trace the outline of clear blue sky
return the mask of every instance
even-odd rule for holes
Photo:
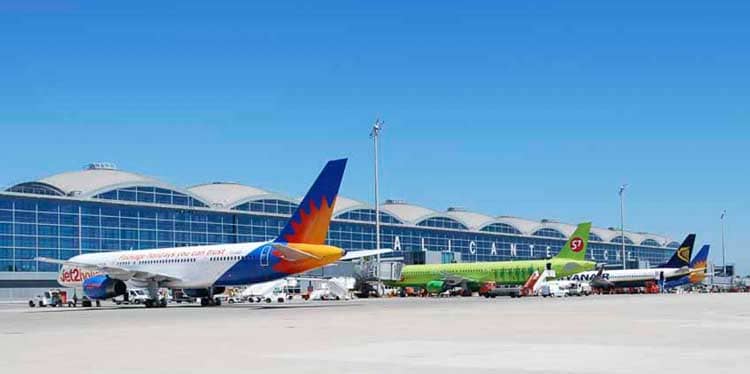
[[[217,180],[232,180],[301,196],[326,159],[345,156],[351,159],[342,193],[361,200],[371,200],[371,146],[368,127],[377,115],[386,121],[382,147],[383,197],[398,198],[437,209],[459,206],[486,213],[573,221],[590,220],[603,227],[619,225],[618,185],[630,182],[626,210],[628,228],[666,234],[678,240],[689,231],[698,233],[700,242],[714,244],[713,259],[720,258],[720,210],[727,208],[728,258],[750,272],[749,232],[750,86],[750,6],[747,1],[556,1],[375,1],[224,2],[184,1],[155,5],[153,1],[137,2],[0,0],[0,186],[76,169],[91,161],[112,161],[124,169],[158,177],[182,186]]]

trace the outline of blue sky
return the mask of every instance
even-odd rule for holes
[[[367,132],[377,115],[387,122],[382,141],[382,195],[438,209],[459,206],[489,214],[558,219],[567,222],[591,220],[598,226],[619,226],[618,186],[627,181],[626,225],[631,229],[667,234],[678,240],[688,232],[697,232],[699,242],[714,244],[713,259],[720,251],[720,210],[727,208],[728,258],[750,272],[750,254],[744,240],[750,221],[748,190],[750,67],[750,5],[745,1],[633,1],[616,3],[596,1],[491,1],[271,2],[267,3],[186,1],[158,6],[152,2],[36,1],[0,0],[0,121],[2,156],[0,186],[79,168],[90,161],[110,161],[125,169],[159,177],[181,186],[227,179],[301,196],[326,159],[345,156],[351,159],[343,190],[346,196],[371,201],[371,144]]]

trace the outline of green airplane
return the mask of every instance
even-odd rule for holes
[[[420,287],[431,293],[438,293],[456,287],[461,287],[466,291],[477,291],[484,284],[490,282],[506,285],[523,285],[530,276],[537,270],[540,274],[545,270],[554,270],[557,277],[564,277],[585,271],[593,270],[597,266],[595,262],[585,260],[591,223],[580,223],[576,230],[559,253],[550,259],[534,260],[438,264],[405,266],[402,270],[401,280],[390,284],[399,287]]]

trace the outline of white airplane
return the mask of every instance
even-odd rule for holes
[[[217,303],[212,295],[223,293],[226,286],[236,286],[267,282],[318,268],[334,262],[372,256],[392,252],[388,248],[353,252],[347,254],[345,250],[324,244],[347,159],[329,161],[277,239],[266,242],[210,245],[130,251],[121,251],[79,255],[67,260],[61,260],[39,257],[37,261],[62,264],[58,281],[64,287],[82,287],[84,292],[89,298],[97,300],[107,299],[126,294],[128,287],[147,288],[150,299],[145,306],[166,306],[166,300],[159,300],[158,288],[182,288],[190,297],[200,297],[203,307]]]
[[[590,282],[592,287],[606,289],[628,287],[641,287],[645,286],[647,282],[672,281],[691,274],[690,261],[695,239],[695,234],[689,234],[670,260],[656,268],[648,269],[604,270],[597,270],[578,273],[570,276],[566,279],[573,281],[586,282]]]

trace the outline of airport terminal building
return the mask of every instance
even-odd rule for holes
[[[282,194],[236,183],[217,182],[182,188],[154,178],[119,170],[111,164],[95,163],[82,170],[63,173],[15,185],[0,192],[0,290],[54,286],[58,265],[36,262],[35,257],[67,258],[83,253],[271,240],[277,236],[300,201]],[[536,221],[507,216],[492,216],[454,208],[438,211],[400,201],[389,200],[381,206],[381,246],[395,249],[394,256],[402,257],[406,263],[489,261],[542,258],[556,254],[575,229],[575,225],[549,220]],[[623,238],[618,229],[592,228],[587,258],[615,266],[625,261],[628,267],[648,267],[666,261],[680,244],[667,237],[640,232],[626,232]],[[375,209],[369,204],[339,196],[327,242],[348,250],[375,249]],[[626,243],[626,257],[621,256],[621,240]]]

